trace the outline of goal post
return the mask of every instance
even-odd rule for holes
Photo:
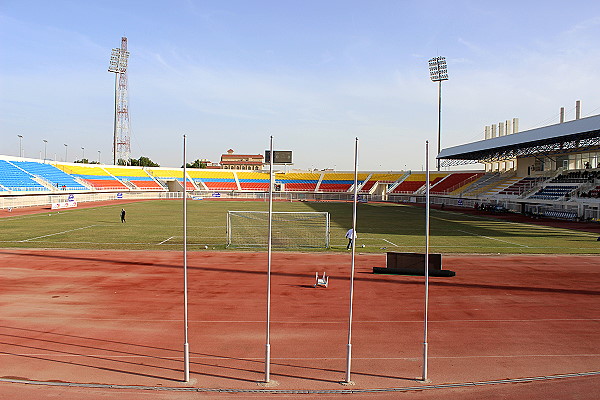
[[[330,248],[330,217],[328,212],[272,212],[272,246],[279,248]],[[238,247],[266,247],[268,242],[268,231],[269,213],[265,211],[228,211],[226,228],[227,246]]]

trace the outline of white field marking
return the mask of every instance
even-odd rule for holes
[[[17,242],[26,242],[42,238],[51,236],[58,235],[74,231],[90,228],[95,226],[97,225],[91,225],[83,227],[82,227],[64,231],[36,237],[19,241]]]
[[[392,242],[385,239],[381,239],[384,241],[396,247],[401,247]]]
[[[505,243],[518,246],[529,248],[529,246],[511,242],[499,239],[481,235],[466,231],[462,230],[457,230],[457,231],[465,233],[471,235],[484,238],[491,240],[496,240]]]
[[[60,244],[83,244],[106,245],[113,245],[117,244],[122,245],[156,245],[156,243],[144,242],[121,242],[117,243],[113,242],[101,242],[79,241],[61,241]],[[584,250],[588,251],[592,249],[596,249],[598,247],[567,247],[545,246],[525,246],[530,249],[552,249],[556,250],[561,249],[580,250]],[[435,248],[446,248],[448,249],[459,248],[463,249],[468,248],[480,249],[482,246],[448,245],[436,245]],[[0,240],[0,243],[22,243],[22,240]],[[396,246],[402,248],[421,248],[425,246],[408,245]],[[164,246],[177,246],[182,244],[174,243],[165,243]],[[202,246],[202,243],[188,243],[188,246]],[[507,249],[507,247],[488,247],[491,249]],[[570,254],[573,255],[582,255],[584,256],[596,253],[587,253],[583,254]],[[36,241],[36,243],[54,243],[56,242]],[[223,244],[208,244],[211,246],[219,246]],[[558,254],[556,253],[549,254],[541,254],[546,255]],[[226,237],[220,237],[217,239],[223,239]],[[463,253],[457,253],[457,255],[463,255]],[[561,253],[557,253],[560,255],[567,255]],[[336,245],[341,246],[341,242]]]
[[[539,225],[531,223],[523,222],[516,222],[513,224],[518,224],[525,225],[529,227],[534,230],[545,230],[561,234],[565,234],[576,233],[582,236],[593,237],[597,237],[597,235],[591,232],[575,230],[567,228],[555,227],[551,226]],[[464,216],[476,219],[484,220],[489,222],[493,225],[501,224],[502,222],[507,223],[512,223],[509,221],[496,220],[482,216],[466,214],[463,214]],[[431,217],[431,218],[453,223],[460,223],[459,221],[437,217]]]
[[[163,242],[158,243],[158,245],[161,245],[166,242],[175,237],[173,236],[169,237],[169,238],[162,241]]]

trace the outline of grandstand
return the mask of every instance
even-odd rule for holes
[[[383,186],[383,192],[387,191],[388,185],[392,184],[401,178],[404,175],[400,173],[371,173],[360,189],[360,193],[372,193],[376,190],[378,185]]]
[[[236,173],[239,184],[241,190],[264,191],[268,191],[269,187],[269,174],[251,171],[237,171]]]
[[[95,189],[108,190],[120,190],[127,189],[127,186],[100,166],[83,164],[54,164],[57,168],[77,179],[83,180],[87,184]]]
[[[9,161],[4,160],[0,160],[0,188],[4,191],[13,191],[22,192],[46,190],[48,189],[46,187],[34,179],[34,176]]]
[[[278,183],[282,184],[285,191],[294,191],[315,192],[318,184],[321,178],[322,173],[306,172],[280,172],[276,174],[275,178]]]
[[[159,184],[156,180],[147,173],[146,170],[134,167],[105,167],[104,169],[110,174],[114,176],[130,188],[133,189],[158,190],[165,190],[165,188]]]
[[[486,171],[436,171],[430,173],[430,185],[433,204],[445,204],[466,207],[485,204],[512,211],[547,216],[572,215],[585,219],[600,219],[600,115],[445,149],[438,155],[443,167],[480,162],[493,169]],[[19,204],[18,195],[31,195],[48,196],[46,202],[50,201],[49,195],[69,193],[79,194],[103,192],[128,193],[131,197],[138,194],[182,192],[184,173],[182,168],[138,167],[93,164],[49,163],[40,160],[0,155],[0,196],[10,196],[12,205]],[[275,191],[289,199],[324,199],[350,200],[353,192],[354,173],[347,171],[292,171],[274,171]],[[206,197],[263,197],[269,188],[269,171],[243,170],[187,169],[187,190]],[[423,202],[426,189],[426,173],[422,171],[360,171],[358,175],[358,190],[364,200],[404,202]],[[512,168],[504,170],[497,169],[503,159],[511,159]],[[7,201],[0,201],[0,207],[6,207]]]
[[[354,173],[350,173],[329,171],[323,174],[316,190],[322,192],[347,192],[351,190],[354,183]],[[359,188],[363,183],[368,177],[368,174],[362,173],[358,173],[358,182]]]
[[[28,173],[45,181],[51,185],[61,189],[62,190],[76,191],[85,190],[89,188],[76,181],[74,177],[64,172],[52,165],[48,164],[30,161],[12,161],[13,165],[17,166]]]
[[[165,188],[167,188],[170,190],[178,191],[183,188],[184,175],[183,174],[183,169],[176,169],[154,168],[148,168],[147,170],[151,176]],[[188,176],[186,179],[186,190],[198,190],[197,188]],[[173,183],[177,183],[179,185],[173,185]]]
[[[230,170],[197,169],[188,169],[187,172],[191,179],[199,186],[208,190],[225,190],[227,191],[240,190],[237,181],[235,173]]]

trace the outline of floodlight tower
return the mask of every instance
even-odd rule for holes
[[[441,153],[441,110],[442,112],[441,99],[442,81],[448,80],[447,66],[445,57],[438,56],[433,58],[429,60],[429,68],[431,80],[439,83],[438,96],[438,133],[437,154]],[[441,160],[437,159],[437,170],[440,171],[440,161]]]
[[[129,131],[130,126],[128,108],[127,62],[130,53],[127,50],[127,38],[122,36],[121,47],[112,49],[108,71],[115,73],[115,106],[114,121],[113,144],[113,164],[116,166],[121,159],[126,165],[130,158],[130,136]]]

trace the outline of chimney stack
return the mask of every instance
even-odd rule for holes
[[[564,107],[561,107],[560,110],[560,122],[561,124],[564,123],[565,110]]]
[[[581,102],[582,101],[578,100],[576,102],[576,114],[575,118],[576,120],[580,119],[581,113]]]

